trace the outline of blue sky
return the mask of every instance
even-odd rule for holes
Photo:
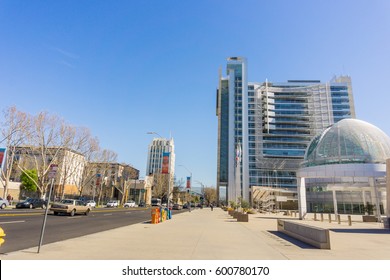
[[[194,179],[210,186],[216,186],[217,120],[215,113],[215,96],[220,66],[225,74],[226,57],[243,56],[247,58],[249,81],[285,81],[289,79],[317,79],[326,82],[336,75],[345,74],[351,76],[357,117],[378,126],[390,136],[389,107],[390,95],[388,82],[390,71],[390,1],[343,1],[338,0],[316,1],[206,0],[78,1],[33,1],[1,0],[0,5],[0,110],[15,105],[21,110],[34,114],[43,110],[61,116],[70,124],[87,127],[99,138],[101,146],[118,153],[120,162],[130,163],[145,175],[148,145],[154,137],[145,133],[152,130],[165,137],[174,136],[176,152],[176,177],[184,179],[190,169]]]

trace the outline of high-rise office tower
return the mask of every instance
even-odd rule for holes
[[[297,190],[296,172],[302,162],[306,148],[313,137],[335,122],[345,118],[355,118],[355,112],[350,78],[346,76],[335,77],[329,82],[323,83],[317,80],[291,80],[281,83],[266,82],[247,82],[247,63],[245,58],[239,57],[230,57],[227,61],[227,76],[223,77],[220,72],[219,85],[217,91],[218,143],[217,170],[217,191],[219,200],[235,201],[240,197],[247,201],[251,201],[251,186],[270,187]]]
[[[163,138],[154,138],[152,142],[148,148],[148,154],[146,174],[147,176],[151,174],[171,174],[172,179],[174,175],[175,159],[174,143],[173,138],[169,139]]]

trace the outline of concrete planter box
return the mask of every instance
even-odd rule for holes
[[[362,216],[363,218],[363,222],[377,222],[377,218],[376,216],[368,215],[364,215]]]
[[[247,214],[242,213],[238,213],[237,218],[237,222],[249,222],[249,215]]]

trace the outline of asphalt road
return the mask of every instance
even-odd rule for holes
[[[151,210],[148,208],[103,208],[99,209],[94,209],[88,216],[82,215],[76,215],[72,217],[64,215],[54,216],[50,210],[48,213],[43,241],[42,245],[50,243],[94,233],[120,227],[142,222],[150,222],[151,216]],[[12,209],[0,210],[0,226],[5,232],[5,242],[0,248],[0,254],[34,247],[39,245],[40,238],[44,217],[44,210],[32,210],[28,209],[24,210],[20,209],[16,210]]]

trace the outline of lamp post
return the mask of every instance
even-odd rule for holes
[[[164,138],[156,132],[147,132],[147,134],[154,134],[160,137],[160,138]]]
[[[136,200],[136,180],[138,179],[134,178],[134,191],[133,189],[134,193],[134,203]]]

